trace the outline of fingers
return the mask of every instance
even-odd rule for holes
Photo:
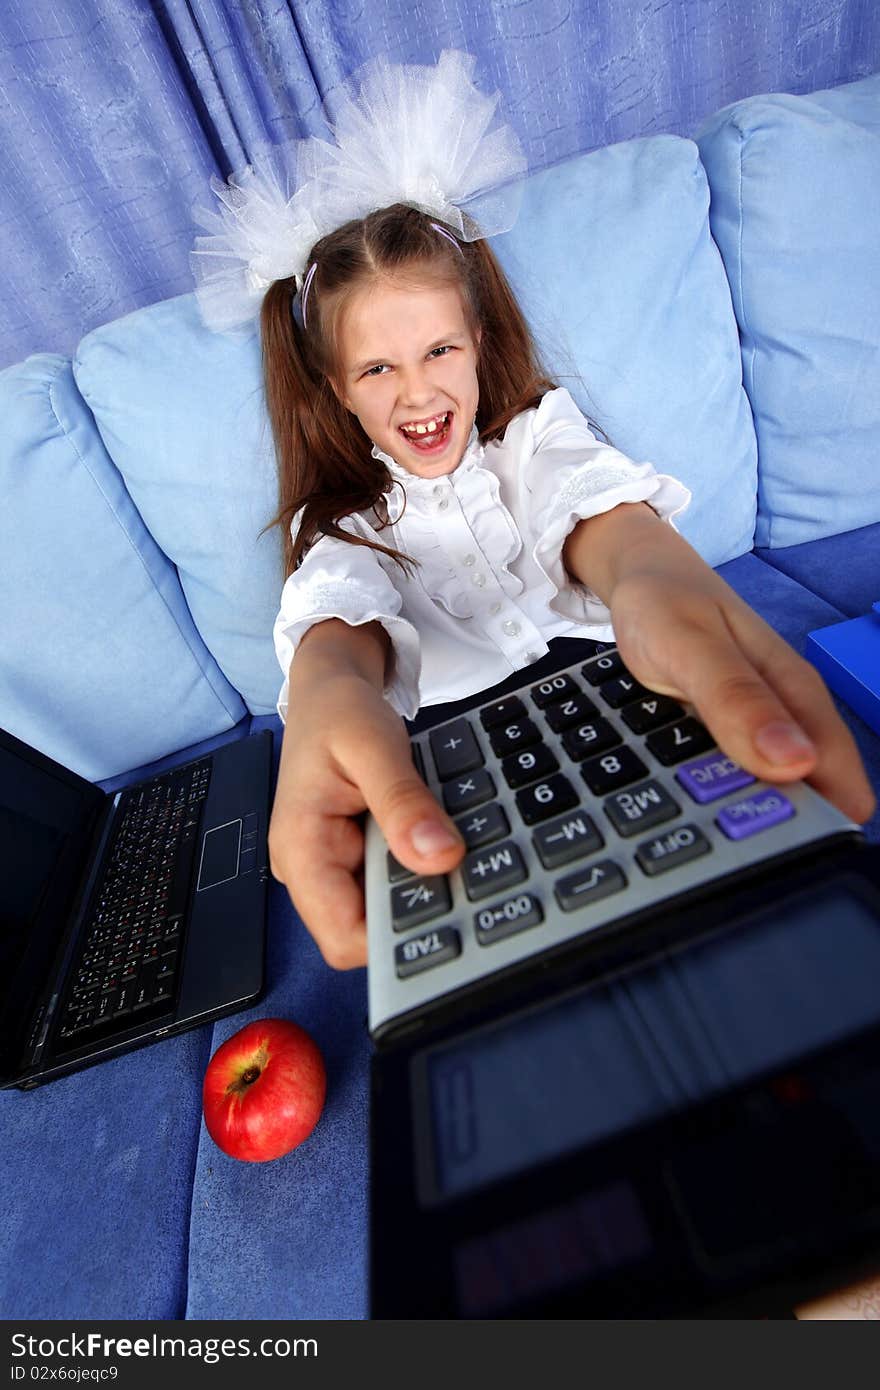
[[[317,795],[314,778],[297,785],[289,797],[277,798],[270,833],[270,861],[273,875],[287,886],[292,902],[328,964],[337,970],[363,966],[367,957],[363,880],[364,835],[354,816],[366,807],[374,814],[394,856],[416,874],[450,873],[464,854],[464,844],[455,827],[416,772],[406,731],[396,715],[373,721],[367,726],[352,722],[345,734],[335,741],[332,776],[324,762]]]
[[[349,774],[361,790],[367,807],[376,819],[391,851],[401,864],[418,874],[444,874],[452,871],[464,855],[464,843],[454,823],[439,804],[415,770],[408,738],[400,725],[400,732],[394,731],[390,737],[362,743],[351,750],[348,765]]]
[[[774,685],[780,700],[815,748],[815,762],[805,779],[846,815],[858,823],[866,822],[876,809],[876,799],[851,732],[839,714],[824,682],[816,669],[774,635],[774,648],[767,663],[760,650],[756,651],[755,663],[759,677]],[[784,780],[777,771],[777,780]]]
[[[270,865],[273,876],[286,887],[294,907],[316,942],[325,961],[334,969],[349,969],[364,966],[367,958],[366,932],[360,870],[363,857],[363,836],[356,822],[346,816],[331,816],[290,807],[281,821],[273,817],[269,840]]]
[[[702,637],[697,657],[692,662],[683,683],[689,700],[718,743],[730,757],[762,780],[784,782],[804,778],[851,819],[860,822],[872,815],[874,797],[852,737],[835,708],[823,682],[814,669],[772,633],[769,641],[757,641],[754,626],[750,627],[748,659],[736,642]]]

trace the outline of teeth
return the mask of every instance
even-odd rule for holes
[[[441,428],[445,425],[448,417],[448,412],[426,423],[418,424],[408,424],[401,427],[406,433],[413,433],[421,436],[437,432]]]

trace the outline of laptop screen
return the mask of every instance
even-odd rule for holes
[[[94,825],[105,795],[92,785],[5,734],[0,734],[0,1007],[0,1065],[4,1075],[17,1065],[24,1029],[47,978],[63,936],[78,887]]]

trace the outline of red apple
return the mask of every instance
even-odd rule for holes
[[[290,1152],[308,1137],[320,1117],[326,1093],[326,1074],[322,1055],[312,1038],[298,1025],[285,1019],[265,1019],[248,1024],[223,1043],[210,1058],[203,1084],[203,1112],[208,1133],[222,1151],[234,1158],[255,1162],[271,1160]]]

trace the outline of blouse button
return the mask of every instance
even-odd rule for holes
[[[494,616],[498,614],[501,610],[502,605],[498,602],[494,602],[490,607],[489,611],[490,615]]]
[[[442,496],[438,502],[438,509],[443,510],[447,509],[449,504],[448,498]]]
[[[475,572],[472,577],[472,583],[476,586],[481,588],[485,586],[486,582],[486,577],[484,573],[480,572]]]
[[[473,566],[476,561],[476,556],[473,554],[466,554],[462,560],[462,564],[467,567]]]
[[[521,630],[520,625],[518,622],[511,620],[506,620],[502,625],[502,629],[506,635],[513,637],[518,636]]]

